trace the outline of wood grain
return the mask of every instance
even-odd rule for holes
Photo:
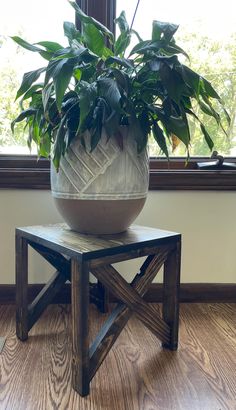
[[[143,226],[133,225],[126,231],[120,234],[108,235],[91,235],[81,234],[72,230],[65,224],[48,224],[50,225],[33,226],[16,229],[16,234],[28,240],[31,244],[34,243],[53,250],[71,258],[74,257],[85,260],[106,257],[113,254],[112,263],[117,262],[116,256],[125,252],[127,254],[133,251],[133,258],[150,254],[150,247],[158,247],[165,244],[171,245],[172,241],[174,243],[179,239],[181,235],[177,233]],[[146,253],[138,254],[146,248]],[[102,263],[105,264],[104,260]]]
[[[96,277],[99,280],[106,286],[108,287],[110,291],[134,312],[137,316],[143,323],[151,331],[158,337],[165,342],[168,343],[170,338],[170,330],[168,325],[161,319],[156,310],[153,306],[144,301],[137,291],[130,286],[121,275],[117,272],[115,268],[110,265],[107,265],[102,268],[97,269],[93,269],[92,272]],[[157,317],[157,321],[153,320]],[[112,276],[112,281],[110,279]]]
[[[70,306],[49,306],[43,315],[32,329],[28,340],[23,343],[17,340],[15,333],[15,308],[10,306],[0,306],[0,323],[1,335],[7,337],[6,344],[0,357],[0,409],[13,410],[120,410],[235,410],[236,384],[235,371],[236,361],[235,357],[236,341],[236,304],[203,304],[183,304],[180,309],[180,340],[178,352],[163,350],[155,337],[133,316],[128,323],[92,381],[90,395],[83,399],[71,387],[71,321]],[[90,341],[95,336],[107,315],[102,315],[94,308],[90,306]]]
[[[71,295],[72,317],[72,383],[73,387],[81,396],[85,396],[89,394],[89,320],[89,268],[88,263],[79,263],[76,259],[72,259],[71,264],[72,267],[71,272]]]
[[[101,364],[105,358],[107,353],[111,348],[117,339],[124,327],[126,325],[133,313],[127,306],[119,303],[101,328],[90,348],[90,379],[92,379]],[[133,288],[142,296],[144,296],[147,290],[149,282],[155,277],[167,256],[167,252],[162,253],[164,254],[153,256],[149,256],[142,265],[138,274],[133,278],[132,284]]]
[[[28,301],[27,294],[28,272],[28,248],[26,240],[20,236],[16,235],[15,240],[15,260],[16,266],[15,270],[16,278],[16,331],[18,336],[22,341],[27,339],[28,335]]]

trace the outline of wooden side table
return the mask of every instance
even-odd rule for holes
[[[72,380],[73,388],[82,396],[88,395],[90,382],[129,319],[134,313],[142,323],[160,339],[164,347],[173,350],[177,349],[178,337],[179,303],[178,297],[179,291],[181,248],[181,234],[140,226],[133,226],[124,233],[113,235],[101,235],[97,236],[80,234],[71,230],[64,224],[26,227],[16,229],[16,329],[17,337],[24,342],[28,337],[28,332],[54,297],[67,280],[71,280],[72,330]],[[101,284],[121,301],[115,308],[105,323],[91,346],[89,348],[88,331],[89,299],[90,295],[89,272],[92,272]],[[56,268],[56,272],[31,304],[27,302],[28,275],[28,244]],[[162,318],[152,304],[148,304],[143,298],[155,276],[164,263],[163,297]],[[148,257],[131,283],[127,283],[111,264],[144,256]]]

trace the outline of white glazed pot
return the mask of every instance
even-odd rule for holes
[[[85,233],[117,233],[126,230],[139,214],[143,207],[147,196],[149,180],[149,167],[147,149],[138,155],[135,140],[128,135],[124,136],[124,146],[123,151],[119,148],[116,141],[111,137],[107,142],[107,136],[103,135],[98,145],[90,154],[77,139],[71,144],[67,153],[61,160],[59,172],[57,172],[52,164],[51,171],[51,189],[57,208],[69,226],[74,230]]]

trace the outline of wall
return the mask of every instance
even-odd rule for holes
[[[182,233],[183,237],[182,276],[182,282],[231,283],[236,282],[236,220],[235,216],[236,202],[236,192],[204,192],[156,191],[150,192],[145,206],[136,223],[170,230]],[[0,190],[0,284],[7,284],[14,283],[14,233],[15,227],[59,222],[61,219],[55,208],[50,192],[46,191],[14,190]],[[46,281],[52,271],[42,259],[33,252],[30,256],[29,279],[31,283],[42,283]],[[138,263],[133,261],[123,266],[123,272],[128,271],[137,272]]]

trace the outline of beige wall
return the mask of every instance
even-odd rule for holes
[[[149,193],[147,202],[142,212],[136,222],[144,225],[156,227],[183,233],[182,282],[209,282],[236,283],[236,220],[235,216],[236,204],[236,192],[192,192],[156,191]],[[14,283],[14,227],[59,222],[61,219],[54,206],[50,192],[46,191],[14,190],[0,190],[0,284]],[[42,283],[46,281],[51,271],[38,255],[32,254],[30,258],[30,269],[29,277],[31,283]],[[133,261],[124,266],[122,271],[137,271],[138,264]]]

